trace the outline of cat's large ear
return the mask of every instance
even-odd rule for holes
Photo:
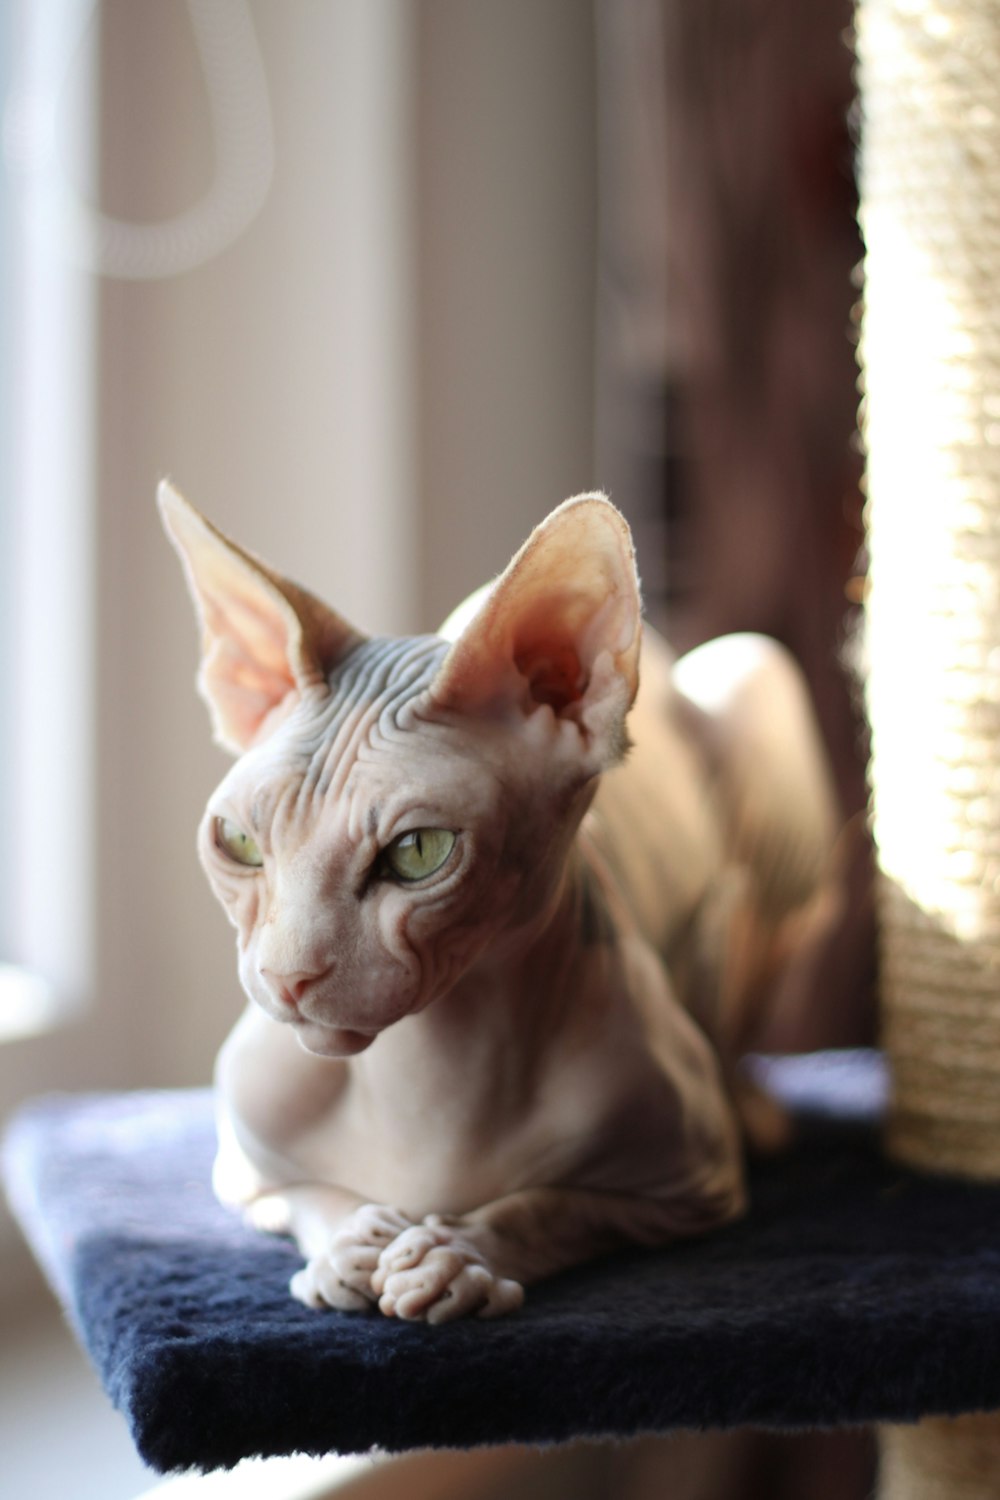
[[[526,713],[546,703],[557,717],[577,723],[595,771],[614,763],[626,750],[625,717],[637,691],[641,622],[641,604],[631,534],[623,517],[604,496],[594,494],[569,499],[536,528],[455,641],[430,692],[445,708],[469,711],[514,708]]]
[[[281,577],[224,536],[189,504],[166,480],[159,485],[158,500],[165,528],[180,557],[202,628],[202,654],[197,686],[210,711],[215,738],[220,745],[238,755],[253,743],[269,713],[294,689],[303,690],[324,682],[335,663],[364,638],[305,590]]]

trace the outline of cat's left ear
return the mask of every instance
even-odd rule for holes
[[[324,604],[241,549],[203,517],[166,480],[159,485],[158,500],[165,528],[180,557],[202,628],[202,654],[197,686],[210,711],[215,739],[223,747],[239,755],[257,739],[270,713],[291,693],[323,685],[335,664],[364,638]]]
[[[624,720],[638,689],[638,662],[641,637],[641,602],[631,534],[623,517],[603,495],[593,494],[569,499],[539,525],[489,592],[450,650],[430,691],[436,702],[451,710],[489,712],[513,709],[527,714],[547,704],[556,717],[578,725],[589,770],[601,770],[619,761],[627,746]]]

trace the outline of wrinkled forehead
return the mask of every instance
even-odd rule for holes
[[[270,782],[293,780],[307,791],[324,798],[359,759],[384,759],[384,752],[414,739],[408,708],[430,688],[449,646],[437,636],[365,640],[341,662],[329,680],[329,692],[310,694],[299,701],[269,737],[243,755],[220,786],[219,792],[264,790]]]

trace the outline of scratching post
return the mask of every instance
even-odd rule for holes
[[[883,1027],[894,1080],[888,1147],[898,1159],[922,1168],[1000,1181],[1000,7],[995,0],[860,0],[858,11],[859,76],[863,110],[862,223],[867,249],[862,351],[869,471],[870,605],[868,613],[869,690],[875,830],[880,863]],[[887,1430],[883,1437],[882,1500],[970,1500],[1000,1493],[1000,1413]]]

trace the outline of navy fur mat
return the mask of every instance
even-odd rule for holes
[[[533,1288],[521,1313],[493,1323],[465,1322],[434,1329],[383,1318],[310,1312],[289,1298],[286,1281],[300,1262],[290,1243],[256,1235],[214,1203],[209,1182],[213,1137],[210,1095],[202,1091],[47,1098],[22,1109],[6,1135],[6,1177],[14,1210],[146,1462],[160,1470],[230,1466],[246,1455],[553,1441],[684,1428],[834,1426],[1000,1407],[1000,1190],[928,1178],[884,1162],[878,1148],[877,1115],[885,1090],[880,1064],[872,1054],[825,1055],[772,1066],[772,1082],[803,1111],[801,1140],[789,1155],[753,1167],[751,1212],[744,1221],[704,1241],[617,1256]]]

